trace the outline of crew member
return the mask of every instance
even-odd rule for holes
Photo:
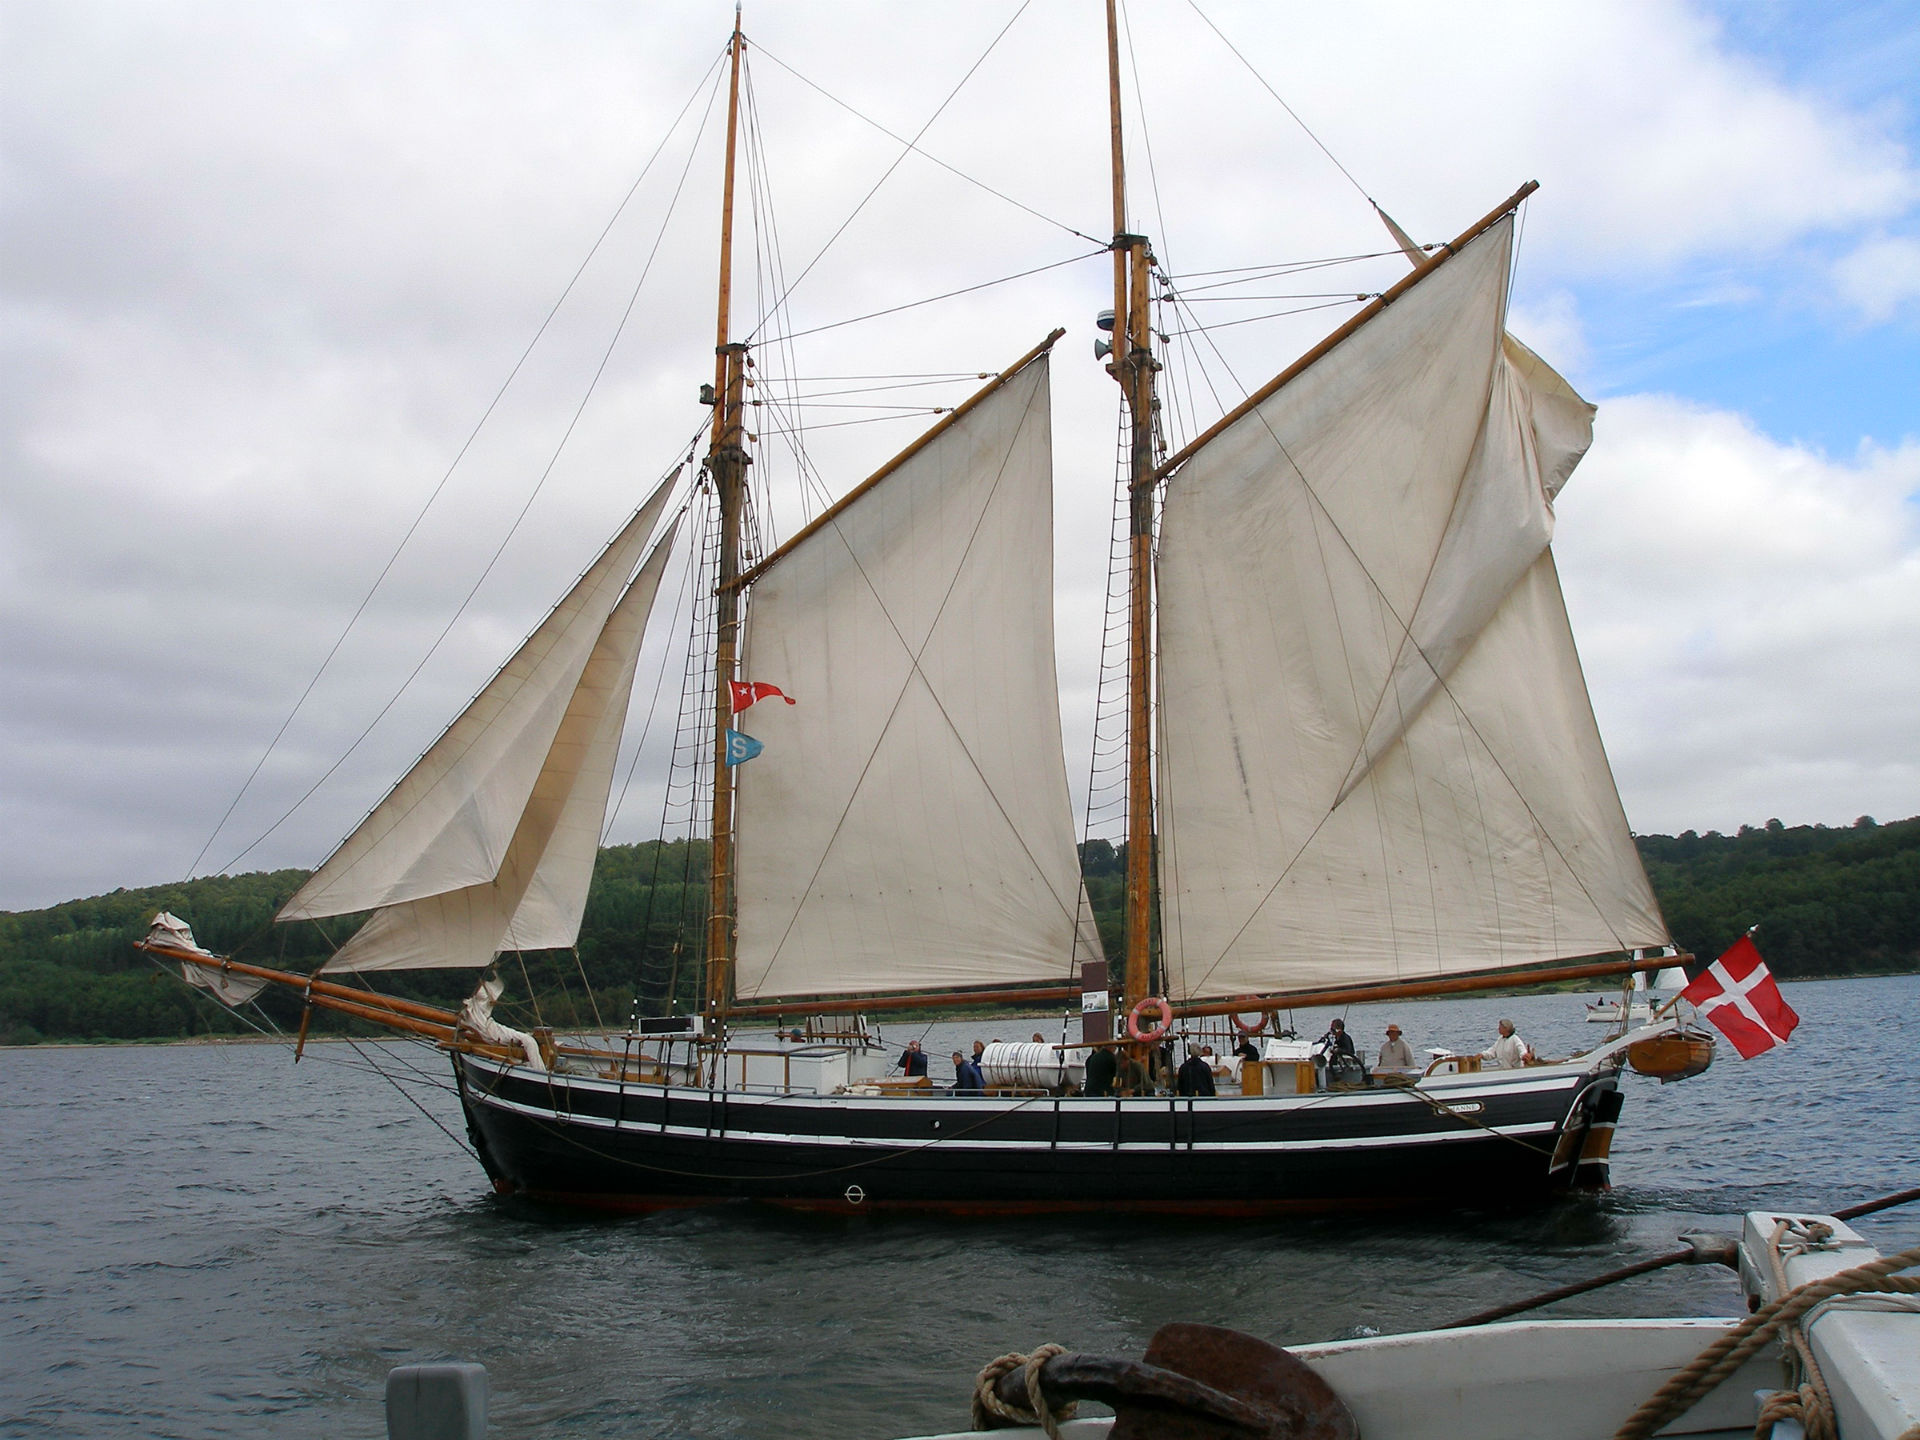
[[[1105,1046],[1095,1048],[1089,1053],[1085,1068],[1085,1084],[1083,1093],[1090,1097],[1105,1097],[1112,1094],[1118,1070],[1118,1063],[1113,1050]]]
[[[1498,1023],[1498,1037],[1491,1047],[1482,1053],[1482,1058],[1491,1060],[1500,1068],[1520,1068],[1535,1057],[1532,1048],[1516,1033],[1514,1024],[1510,1019],[1502,1018]]]
[[[907,1077],[925,1077],[928,1073],[928,1058],[918,1040],[908,1042],[898,1063]]]
[[[1176,1093],[1182,1096],[1212,1096],[1217,1093],[1210,1063],[1206,1057],[1204,1047],[1189,1043],[1187,1057],[1178,1070],[1176,1080]]]
[[[1336,1053],[1351,1058],[1357,1056],[1351,1037],[1347,1034],[1343,1020],[1336,1017],[1331,1021],[1328,1032],[1322,1036],[1318,1044],[1326,1050],[1330,1060]]]
[[[951,1054],[957,1076],[952,1091],[957,1095],[980,1095],[984,1093],[984,1078],[980,1067],[957,1050]]]
[[[1390,1023],[1386,1028],[1386,1039],[1380,1048],[1377,1069],[1412,1069],[1415,1062],[1410,1048],[1403,1039],[1400,1026]]]

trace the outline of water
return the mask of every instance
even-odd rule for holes
[[[1077,1349],[1137,1354],[1157,1325],[1176,1318],[1228,1324],[1282,1343],[1426,1326],[1669,1249],[1687,1228],[1731,1229],[1747,1207],[1829,1208],[1920,1183],[1920,976],[1784,986],[1806,1023],[1792,1045],[1747,1063],[1726,1048],[1706,1077],[1666,1087],[1630,1076],[1612,1192],[1517,1216],[1211,1223],[1081,1218],[989,1223],[882,1217],[820,1220],[746,1205],[617,1221],[557,1215],[493,1198],[476,1163],[428,1118],[462,1131],[440,1060],[417,1047],[378,1047],[425,1114],[342,1044],[315,1046],[298,1070],[272,1045],[0,1051],[9,1111],[0,1140],[0,1431],[5,1437],[380,1437],[385,1371],[432,1358],[480,1360],[491,1372],[494,1436],[892,1436],[964,1427],[971,1374],[992,1355],[1053,1340]],[[1354,1007],[1348,1026],[1372,1046],[1391,1017],[1414,1044],[1485,1045],[1503,1013],[1542,1051],[1565,1053],[1605,1033],[1583,1023],[1581,996]],[[1738,1313],[1742,1298],[1729,1271],[1672,1269],[1555,1308],[1553,1315]],[[938,1081],[961,1041],[1057,1033],[1058,1019],[938,1026],[925,1036]],[[1920,1205],[1858,1222],[1884,1252],[1920,1244]],[[1301,1014],[1301,1032],[1317,1035],[1328,1012]]]

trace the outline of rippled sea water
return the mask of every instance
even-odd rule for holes
[[[442,1062],[415,1046],[370,1047],[396,1085],[344,1044],[313,1045],[297,1070],[283,1047],[256,1045],[30,1049],[0,1052],[8,1112],[0,1133],[0,1436],[19,1437],[383,1436],[383,1378],[392,1365],[434,1359],[479,1360],[490,1369],[494,1437],[893,1436],[964,1427],[971,1374],[992,1355],[1052,1340],[1076,1349],[1137,1354],[1157,1325],[1177,1319],[1227,1324],[1283,1344],[1427,1326],[1672,1248],[1684,1229],[1732,1229],[1746,1208],[1832,1208],[1920,1182],[1920,976],[1785,985],[1805,1023],[1792,1045],[1745,1063],[1724,1046],[1708,1075],[1668,1087],[1630,1076],[1612,1189],[1524,1213],[1220,1223],[1084,1218],[989,1222],[887,1217],[809,1218],[749,1205],[613,1220],[547,1212],[493,1197],[476,1162],[433,1122],[462,1131]],[[1568,1053],[1605,1033],[1583,1021],[1580,995],[1353,1007],[1348,1026],[1369,1046],[1397,1019],[1415,1047],[1486,1045],[1503,1014],[1542,1052]],[[1735,1277],[1721,1269],[1670,1269],[1544,1312],[1548,1315],[1729,1314],[1743,1308]],[[963,1041],[1058,1033],[1059,1018],[889,1030],[893,1042],[922,1036],[938,1058]],[[1920,1243],[1920,1205],[1858,1222],[1884,1252]],[[1302,1034],[1319,1034],[1329,1011],[1300,1014]]]

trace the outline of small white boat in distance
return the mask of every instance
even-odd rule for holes
[[[1665,1002],[1660,992],[1667,992],[1666,999],[1685,988],[1689,980],[1683,967],[1673,966],[1657,972],[1650,985],[1644,974],[1635,974],[1633,997],[1629,1005],[1624,1007],[1624,1017],[1631,1026],[1650,1023],[1657,1008]],[[1586,1006],[1586,1018],[1589,1023],[1618,1024],[1623,1018],[1623,1004],[1621,1000],[1596,1000]]]

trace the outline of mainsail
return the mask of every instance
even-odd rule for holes
[[[374,909],[377,913],[325,967],[336,970],[485,965],[502,946],[570,945],[577,930],[640,643],[673,534],[662,540],[630,585],[626,582],[668,499],[672,480],[660,486],[498,674],[279,914],[282,921]]]
[[[1205,445],[1168,481],[1158,559],[1160,819],[1164,953],[1170,994],[1200,998],[1482,971],[1666,943],[1669,938],[1633,843],[1596,728],[1550,553],[1553,499],[1590,441],[1592,408],[1504,330],[1514,220],[1509,213]]]
[[[759,707],[743,718],[766,748],[739,772],[737,991],[739,997],[840,994],[1061,980],[1099,947],[1083,909],[1060,732],[1052,621],[1052,503],[1048,360],[1044,353],[1014,372],[879,482],[863,488],[776,555],[754,586],[746,628],[746,675],[779,684],[798,704]]]

